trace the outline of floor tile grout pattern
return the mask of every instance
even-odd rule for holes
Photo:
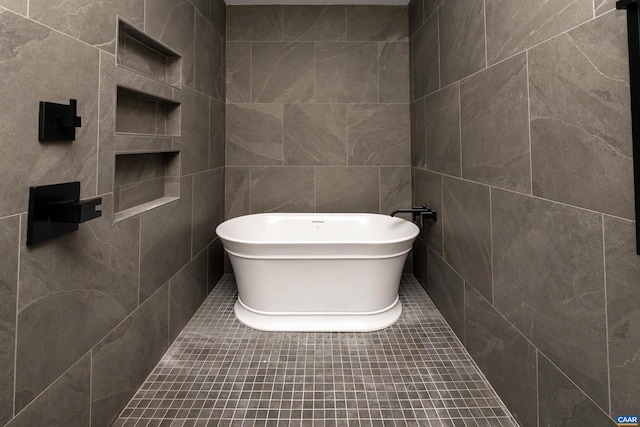
[[[366,333],[322,333],[262,332],[246,327],[235,318],[233,306],[237,298],[234,276],[227,275],[220,281],[123,411],[114,426],[123,427],[304,426],[427,426],[431,427],[460,426],[518,426],[429,298],[413,276],[403,275],[400,292],[403,314],[397,323],[381,331]]]

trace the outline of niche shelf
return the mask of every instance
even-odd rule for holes
[[[149,152],[119,153],[115,155],[114,190],[114,222],[118,222],[174,201],[178,200],[180,196],[180,158],[178,151],[164,151],[160,152]]]
[[[182,59],[181,55],[165,45],[119,17],[118,21],[117,48],[116,60],[118,65],[148,77],[176,87],[181,87],[181,77]]]
[[[155,136],[180,136],[180,103],[118,85],[117,89],[115,130],[117,134],[131,134]]]

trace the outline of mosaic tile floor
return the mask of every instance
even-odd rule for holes
[[[250,329],[235,319],[233,308],[237,295],[233,276],[224,276],[124,410],[114,426],[210,427],[219,426],[518,426],[417,281],[411,275],[403,277],[400,291],[403,313],[398,322],[385,330],[368,333],[313,333],[263,332]]]

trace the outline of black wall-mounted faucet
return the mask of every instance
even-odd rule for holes
[[[436,211],[424,205],[421,206],[416,206],[410,209],[402,209],[392,212],[390,216],[394,217],[397,213],[411,213],[413,222],[416,222],[417,219],[419,219],[419,225],[422,229],[424,226],[424,218],[431,219],[437,222],[437,215]]]
[[[50,141],[71,141],[75,140],[76,128],[81,126],[81,117],[77,116],[77,101],[74,99],[70,99],[69,105],[60,104],[48,102],[40,102],[39,119],[39,142]]]

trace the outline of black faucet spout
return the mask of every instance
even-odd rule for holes
[[[434,210],[424,205],[420,206],[416,206],[409,209],[401,209],[394,211],[389,215],[393,217],[399,213],[411,213],[413,222],[416,222],[416,220],[419,220],[419,225],[422,229],[424,226],[424,218],[431,219],[437,222],[437,212]]]

